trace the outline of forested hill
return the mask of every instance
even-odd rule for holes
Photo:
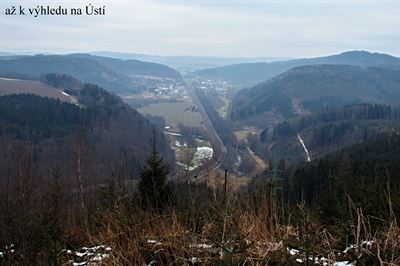
[[[303,66],[294,68],[272,79],[257,85],[251,88],[240,91],[235,97],[231,105],[230,120],[235,121],[258,122],[266,127],[270,123],[294,116],[334,107],[357,103],[399,104],[400,100],[400,70],[391,70],[379,68],[366,68],[354,66],[336,65],[314,65],[312,66]]]
[[[309,204],[315,206],[321,219],[330,224],[349,219],[349,200],[352,208],[362,208],[364,213],[377,218],[396,215],[398,220],[400,211],[400,196],[398,192],[400,188],[400,134],[393,134],[389,136],[383,136],[365,143],[350,147],[336,153],[310,163],[305,164],[287,172],[288,197],[295,201],[300,200],[305,201]],[[372,226],[378,221],[374,218],[370,221]]]
[[[252,148],[263,157],[276,161],[283,159],[288,163],[298,163],[306,160],[306,155],[298,137],[299,135],[305,143],[312,161],[329,153],[337,151],[344,147],[367,141],[373,139],[382,134],[391,134],[400,132],[400,106],[394,107],[385,105],[359,104],[321,111],[317,113],[293,118],[269,128],[262,130],[260,137],[261,143],[257,143],[254,137],[252,140]]]
[[[391,69],[400,69],[400,59],[386,54],[374,53],[363,51],[351,51],[335,55],[323,57],[304,59],[298,59],[267,63],[263,62],[255,63],[246,63],[200,70],[193,72],[193,75],[206,79],[223,80],[228,81],[236,85],[245,86],[251,86],[269,79],[297,66],[321,64],[331,64],[350,65],[368,67],[375,67]]]
[[[133,78],[143,76],[158,78],[165,78],[178,81],[182,80],[181,74],[177,71],[165,65],[157,63],[147,62],[137,60],[133,59],[125,60],[115,58],[111,58],[102,56],[96,56],[88,54],[74,54],[70,57],[83,58],[95,61],[107,67],[116,72],[121,73],[129,77]]]
[[[88,182],[103,181],[113,176],[123,179],[138,178],[140,169],[144,164],[151,151],[154,138],[160,154],[172,167],[174,157],[162,133],[136,111],[132,109],[117,96],[109,93],[96,85],[86,84],[76,93],[80,106],[63,102],[58,100],[25,94],[9,95],[0,97],[0,121],[1,169],[7,169],[6,165],[11,163],[15,149],[19,145],[37,161],[41,171],[51,171],[55,168],[64,169],[74,169],[73,165],[77,147],[82,150],[83,157]]]
[[[99,57],[83,54],[73,54],[69,55],[46,55],[24,56],[0,57],[0,76],[6,77],[32,79],[39,79],[42,74],[51,73],[62,73],[70,75],[84,82],[93,83],[118,93],[138,92],[147,86],[147,79],[153,80],[164,80],[162,79],[181,81],[181,75],[176,71],[166,66],[160,64],[144,62],[136,60],[122,60],[103,57]]]

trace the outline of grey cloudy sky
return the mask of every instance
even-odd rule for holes
[[[226,0],[206,1],[179,1],[161,0],[157,1],[85,0],[72,1],[50,0],[1,0],[1,33],[0,48],[7,51],[76,52],[108,50],[109,51],[169,55],[201,55],[251,57],[263,56],[286,57],[304,57],[330,54],[355,49],[382,52],[400,56],[400,0],[385,1],[351,0],[308,0],[302,1],[286,0],[230,1]],[[41,5],[72,7],[85,7],[89,2],[96,6],[106,6],[106,16],[42,16],[35,18],[31,16],[5,16],[5,9],[12,6],[34,7]]]

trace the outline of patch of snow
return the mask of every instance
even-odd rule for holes
[[[363,240],[362,242],[361,240],[360,248],[364,248],[363,247],[367,248],[367,249],[372,247],[372,246],[375,242],[371,240],[367,241],[369,240]],[[345,253],[346,253],[351,250],[355,250],[357,247],[357,245],[355,244],[351,244],[342,252]]]
[[[356,245],[352,244],[350,246],[346,247],[346,249],[342,252],[346,253],[351,250],[355,249],[356,247]]]
[[[93,253],[87,252],[76,252],[75,255],[79,257],[90,256],[88,255],[93,255]]]
[[[87,265],[87,262],[72,262],[72,265],[74,266],[78,266]]]
[[[66,96],[71,97],[70,95],[65,92],[60,90],[61,93]]]
[[[5,248],[6,249],[1,251],[0,249],[0,258],[4,257],[7,253],[14,253],[15,251],[14,247],[16,246],[13,244],[9,244],[11,245],[6,245]]]
[[[299,250],[291,248],[287,248],[287,252],[288,251],[290,255],[294,256],[299,254],[301,252]]]
[[[374,241],[362,241],[362,245],[366,245],[367,247],[371,247],[374,243]]]
[[[111,247],[108,247],[104,245],[98,245],[100,246],[88,247],[82,247],[79,251],[63,250],[65,252],[69,255],[75,256],[80,258],[78,263],[77,261],[71,260],[70,263],[77,266],[82,265],[98,265],[102,260],[107,258],[110,257],[110,254],[105,253],[101,252],[105,250],[105,251],[109,252],[112,250]]]
[[[194,167],[196,168],[200,166],[204,161],[204,160],[208,160],[212,158],[213,154],[213,149],[210,147],[204,146],[206,147],[197,147],[197,149],[194,155],[193,162]]]
[[[164,130],[163,132],[166,134],[174,136],[183,136],[181,134],[177,133],[169,132]]]
[[[105,246],[106,245],[98,245],[100,246],[88,247],[90,248],[86,247],[83,247],[82,250],[95,251],[97,251],[99,249],[103,249],[101,248],[105,249],[110,248]],[[110,249],[111,251],[111,248]]]
[[[334,262],[333,266],[352,266],[356,264],[351,263],[353,262],[345,261],[341,261],[339,262]]]
[[[308,259],[316,264],[325,265],[344,266],[355,266],[355,264],[351,262],[347,261],[343,261],[333,262],[330,260],[324,257],[316,257],[310,256]],[[300,250],[292,248],[287,248],[287,250],[291,256],[294,256],[305,255],[301,253]],[[300,263],[304,263],[304,259],[298,258],[296,258],[296,262]]]
[[[192,171],[194,170],[203,164],[206,160],[210,160],[213,156],[213,149],[210,147],[205,146],[201,147],[197,147],[195,154],[194,154],[192,162],[190,166],[189,166],[186,164],[179,162],[177,162],[177,164],[190,171]],[[187,143],[184,143],[184,147],[186,144]]]
[[[87,262],[72,262],[72,265],[74,266],[78,266],[87,265]]]
[[[148,238],[147,243],[157,245],[161,245],[162,243],[156,240],[149,239]]]
[[[178,147],[187,147],[187,143],[185,142],[184,141],[182,145],[180,141],[175,141],[175,146]]]
[[[97,254],[89,261],[97,261],[99,262],[106,258],[107,258],[111,255],[107,254]]]
[[[201,261],[201,259],[196,257],[192,257],[190,260],[190,261],[192,264],[196,263],[200,263]]]
[[[212,248],[213,245],[206,244],[202,243],[204,244],[196,244],[190,245],[191,248],[195,248],[208,249]]]
[[[300,141],[301,144],[306,154],[307,160],[307,162],[310,162],[311,160],[308,149],[307,148],[305,145],[304,141],[303,140],[300,135],[299,133],[297,136],[299,141]]]

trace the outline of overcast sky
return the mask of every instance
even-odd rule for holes
[[[251,57],[269,56],[276,57],[307,57],[331,54],[349,50],[366,50],[387,53],[400,57],[400,0],[359,1],[353,0],[307,0],[303,1],[275,0],[241,1],[237,0],[191,1],[177,1],[161,0],[157,1],[111,0],[74,1],[48,0],[1,0],[1,32],[0,48],[4,51],[66,52],[109,51],[166,55],[197,55]],[[54,7],[85,7],[89,2],[96,6],[106,6],[106,16],[41,16],[37,18],[30,16],[5,16],[5,9],[14,6],[35,7],[39,5],[50,5]]]

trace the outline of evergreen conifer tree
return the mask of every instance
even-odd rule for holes
[[[141,179],[138,185],[139,194],[142,205],[147,208],[157,211],[161,211],[170,203],[172,196],[172,186],[167,180],[168,168],[164,163],[162,158],[159,158],[157,149],[154,140],[153,145],[152,153],[148,159],[147,164],[141,172]]]

